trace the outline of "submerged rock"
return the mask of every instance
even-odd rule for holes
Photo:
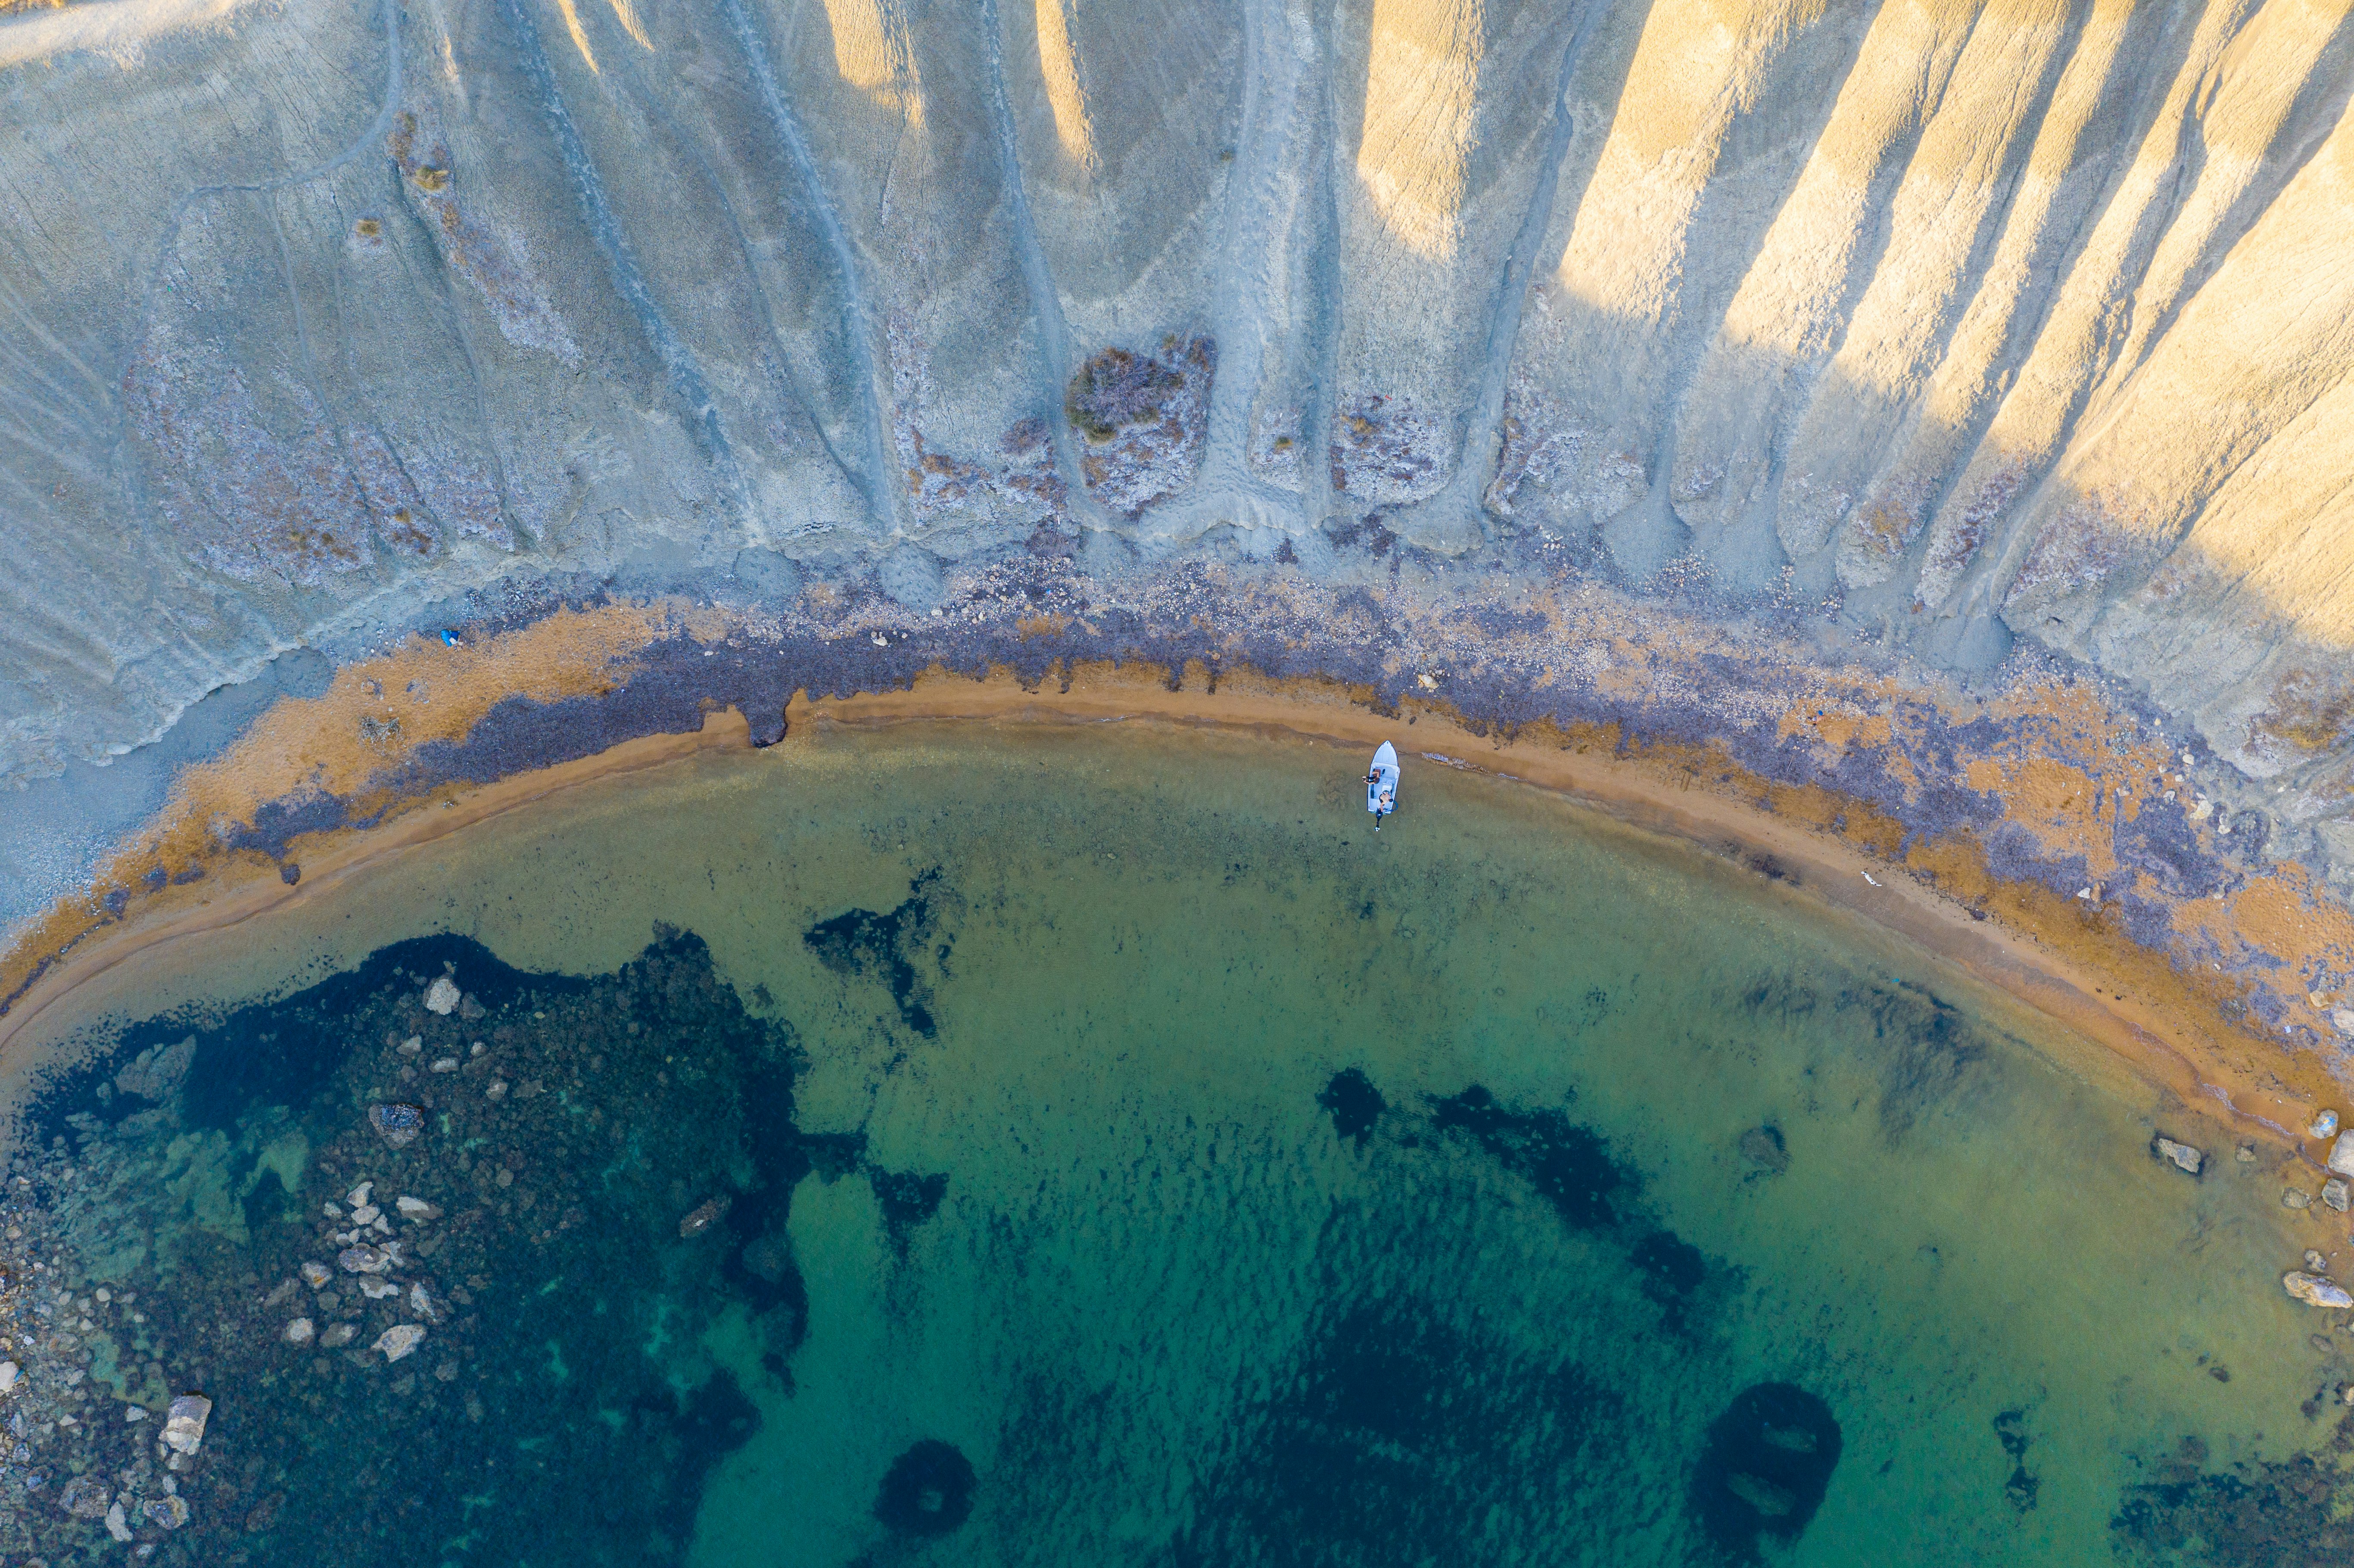
[[[392,1266],[393,1255],[389,1249],[367,1244],[362,1244],[347,1247],[338,1254],[338,1263],[345,1272],[355,1274],[382,1274]]]
[[[106,1514],[111,1499],[109,1489],[96,1476],[73,1477],[61,1488],[58,1497],[58,1504],[72,1517],[87,1520],[101,1519]]]
[[[397,1361],[411,1354],[426,1335],[427,1330],[419,1324],[403,1323],[387,1330],[375,1342],[372,1348],[383,1353],[388,1362]]]
[[[1763,1541],[1787,1545],[1797,1540],[1822,1502],[1843,1446],[1840,1425],[1821,1399],[1789,1384],[1769,1383],[1746,1388],[1708,1428],[1707,1440],[1691,1485],[1687,1506],[1718,1552],[1733,1560],[1756,1562]]]
[[[421,1107],[396,1102],[373,1105],[368,1111],[370,1123],[392,1148],[405,1147],[419,1137],[425,1126],[425,1114]]]
[[[320,1335],[319,1343],[323,1348],[334,1349],[343,1347],[351,1343],[358,1332],[357,1325],[346,1322],[332,1325]]]
[[[1387,1106],[1383,1097],[1361,1068],[1350,1067],[1333,1075],[1317,1097],[1317,1103],[1331,1116],[1336,1134],[1363,1149]]]
[[[2338,1132],[2327,1161],[2328,1169],[2338,1175],[2354,1177],[2354,1128]]]
[[[954,1446],[933,1438],[917,1442],[895,1459],[884,1478],[872,1512],[878,1521],[897,1533],[919,1537],[935,1537],[953,1532],[970,1516],[977,1477],[968,1459]]]
[[[12,1391],[20,1374],[21,1370],[18,1364],[12,1360],[0,1361],[0,1393]]]
[[[2150,1148],[2155,1157],[2194,1177],[2200,1175],[2205,1160],[2205,1153],[2195,1147],[2172,1139],[2162,1135],[2154,1136]]]
[[[133,1062],[117,1073],[112,1082],[117,1092],[160,1102],[176,1092],[193,1060],[196,1044],[196,1036],[190,1035],[170,1047],[148,1047]]]
[[[425,993],[424,1003],[429,1012],[446,1017],[459,1007],[461,997],[460,990],[447,975],[434,979]]]
[[[189,1517],[189,1507],[180,1496],[175,1494],[149,1500],[144,1506],[143,1511],[150,1521],[164,1530],[175,1530],[185,1524]]]
[[[2354,1307],[2354,1295],[2332,1282],[2301,1271],[2291,1271],[2283,1276],[2284,1289],[2294,1298],[2312,1306],[2327,1308],[2342,1308]]]
[[[332,1271],[325,1265],[313,1261],[304,1261],[299,1271],[304,1284],[314,1290],[324,1287],[332,1277]]]
[[[1769,1123],[1750,1129],[1742,1134],[1737,1147],[1744,1160],[1768,1173],[1777,1174],[1788,1169],[1789,1159],[1784,1136],[1778,1127]]]
[[[2334,1110],[2326,1108],[2317,1111],[2308,1127],[2308,1135],[2316,1139],[2329,1139],[2338,1130],[2338,1116]]]
[[[682,1240],[705,1232],[726,1215],[730,1204],[731,1199],[724,1194],[706,1202],[685,1215],[679,1223],[678,1233]]]
[[[128,1542],[133,1539],[133,1533],[129,1526],[123,1503],[118,1499],[110,1506],[104,1517],[105,1526],[110,1535],[118,1542]]]
[[[438,1206],[412,1196],[404,1194],[397,1199],[398,1210],[403,1219],[414,1222],[437,1220],[442,1216],[443,1211]]]
[[[2299,1189],[2291,1188],[2284,1190],[2281,1200],[2284,1206],[2294,1211],[2304,1211],[2310,1207],[2312,1201],[2311,1195]]]
[[[2345,1213],[2349,1210],[2349,1201],[2354,1199],[2354,1193],[2346,1179],[2333,1177],[2323,1184],[2321,1194],[2323,1202],[2335,1212]]]

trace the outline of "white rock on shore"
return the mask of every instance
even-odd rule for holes
[[[429,1012],[445,1016],[456,1010],[461,999],[460,990],[448,976],[436,979],[428,989],[423,1003]]]
[[[2327,1308],[2354,1308],[2354,1295],[2332,1282],[2301,1271],[2291,1271],[2283,1276],[2283,1287],[2293,1298],[2312,1306]]]

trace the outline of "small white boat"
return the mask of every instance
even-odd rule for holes
[[[1382,819],[1395,810],[1401,775],[1396,753],[1392,744],[1384,742],[1374,754],[1367,779],[1367,810],[1375,817],[1374,831],[1379,831]]]

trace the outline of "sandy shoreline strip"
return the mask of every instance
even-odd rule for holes
[[[1959,895],[1934,848],[1895,861],[1869,821],[1840,832],[1785,810],[1719,768],[1708,779],[1683,755],[1622,751],[1608,736],[1485,733],[1433,702],[1380,713],[1363,694],[1331,683],[1105,663],[1071,666],[1058,682],[934,672],[899,691],[790,702],[781,751],[822,730],[917,724],[1140,724],[1196,726],[1366,747],[1392,739],[1405,755],[1549,790],[1628,824],[1729,858],[1918,946],[2101,1045],[2132,1074],[2245,1134],[2317,1159],[2321,1147],[2298,1134],[2313,1104],[2330,1103],[2328,1083],[2316,1067],[2307,1085],[2290,1054],[2232,1028],[2188,976],[2168,984],[2168,966],[2042,889],[2003,885],[1992,897]],[[143,897],[120,922],[92,931],[39,976],[0,1021],[0,1054],[122,966],[196,933],[220,931],[313,896],[391,855],[588,782],[653,768],[704,751],[748,749],[750,730],[742,714],[724,709],[695,733],[642,736],[579,759],[472,787],[446,789],[396,808],[374,827],[310,834],[301,841],[301,881],[290,885],[257,856],[229,856],[205,880]],[[2085,933],[2082,941],[2048,940],[2053,909]]]

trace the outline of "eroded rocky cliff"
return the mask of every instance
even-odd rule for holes
[[[1069,539],[1096,570],[1201,557],[1266,562],[1366,534],[1471,567],[1500,557],[1718,623],[1817,624],[1820,644],[1985,672],[2022,636],[2092,665],[2187,723],[2327,859],[2354,795],[2354,23],[2343,0],[1831,4],[1795,0],[1268,0],[1175,5],[1161,0],[451,0],[285,5],[224,0],[101,0],[0,19],[0,771],[21,782],[153,739],[196,698],[284,651],[414,624],[431,601],[510,577],[673,586],[862,581],[925,613],[954,576],[1039,538]]]

